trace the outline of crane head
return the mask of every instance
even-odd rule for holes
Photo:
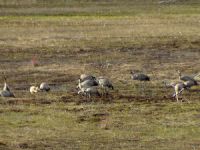
[[[135,71],[133,70],[130,71],[131,74],[135,74]]]

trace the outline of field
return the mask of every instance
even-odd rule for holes
[[[150,150],[200,150],[200,87],[196,86],[180,95],[183,102],[178,103],[171,96],[174,92],[172,88],[166,88],[162,81],[171,82],[179,79],[177,70],[181,70],[183,74],[192,76],[200,72],[200,2],[193,0],[168,0],[164,1],[154,0],[149,1],[141,0],[111,0],[107,1],[89,0],[62,0],[58,2],[51,0],[5,0],[0,0],[0,88],[4,85],[3,72],[7,77],[8,84],[17,98],[0,98],[0,149],[6,150],[13,149],[121,149]],[[81,73],[92,74],[96,76],[106,76],[112,81],[115,88],[107,97],[99,98],[94,98],[90,101],[83,97],[77,95],[76,86]],[[42,82],[48,82],[53,89],[48,93],[43,92],[31,95],[28,88],[32,85],[38,85]],[[137,70],[151,76],[151,82],[141,82],[130,80],[130,70]],[[30,60],[35,56],[40,66],[33,67]]]

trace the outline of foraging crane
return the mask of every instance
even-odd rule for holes
[[[146,75],[141,73],[137,73],[133,71],[131,71],[131,77],[133,80],[146,81],[150,81],[150,77]]]
[[[43,81],[40,85],[40,88],[38,88],[42,91],[46,91],[46,92],[50,91],[50,87],[49,84],[48,84],[44,82]]]
[[[197,81],[192,77],[188,76],[182,76],[181,72],[179,71],[181,70],[178,70],[179,80],[186,81],[193,81],[195,85],[198,85]]]
[[[80,81],[83,82],[87,80],[96,80],[96,77],[92,76],[93,75],[81,74],[80,77]]]
[[[197,85],[197,82],[190,80],[189,81],[185,81],[184,83],[186,87],[186,89],[189,89],[193,86]]]
[[[174,88],[175,92],[173,95],[173,97],[176,97],[177,103],[179,101],[178,96],[179,94],[183,92],[183,90],[188,89],[192,88],[191,87],[195,85],[195,82],[194,82],[190,80],[191,81],[186,81],[182,83],[182,82],[177,83],[177,84],[171,86]]]
[[[5,82],[4,85],[3,90],[0,91],[0,96],[5,97],[15,97],[13,93],[11,91],[9,87],[6,82],[6,78],[4,77]]]
[[[165,83],[166,87],[170,87],[174,88],[175,92],[172,97],[176,97],[177,103],[178,101],[178,95],[183,92],[183,90],[187,89],[185,90],[192,88],[190,87],[195,86],[195,82],[194,82],[190,80],[191,81],[180,82],[176,82],[166,83],[164,80],[164,85]]]
[[[7,91],[5,90],[10,91],[10,89],[8,85],[7,84],[7,80],[5,74],[4,77],[4,85],[3,90]]]
[[[0,92],[0,96],[5,97],[15,97],[13,93],[10,91],[5,90],[1,90]]]
[[[32,94],[36,93],[40,91],[40,88],[36,86],[31,86],[29,90],[31,94]]]
[[[166,87],[174,87],[177,83],[176,82],[172,82],[168,83],[165,81],[162,82],[164,83]]]
[[[177,102],[179,102],[179,100],[178,95],[183,92],[184,89],[186,89],[186,87],[185,83],[178,83],[174,86],[175,94],[174,92],[173,97],[176,97]]]
[[[99,85],[103,90],[103,95],[105,93],[106,94],[107,93],[107,89],[111,89],[114,90],[114,88],[110,80],[104,77],[98,77],[97,80],[99,84]]]
[[[81,83],[81,79],[77,80],[79,81],[77,88],[79,89],[86,88],[94,86],[98,86],[99,85],[97,81],[95,80],[86,80],[82,82]]]
[[[97,87],[92,86],[94,87],[89,87],[80,89],[80,91],[78,91],[78,94],[82,94],[86,96],[86,98],[92,99],[91,98],[92,95],[96,96],[100,96],[100,94],[97,88]]]

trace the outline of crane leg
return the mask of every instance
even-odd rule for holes
[[[105,95],[107,98],[108,93],[107,88],[105,88]]]
[[[179,102],[178,95],[178,93],[176,93],[176,98],[177,102]]]
[[[183,92],[184,88],[183,88],[179,91],[175,91],[175,92],[172,97],[174,98],[175,96],[178,103],[178,100],[179,102],[178,95]]]
[[[91,93],[88,93],[88,98],[90,102],[91,99]]]

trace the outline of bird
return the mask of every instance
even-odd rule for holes
[[[6,82],[6,78],[4,76],[4,81],[5,79],[3,90],[0,91],[0,96],[5,97],[15,97],[13,93],[11,91],[9,87]]]
[[[186,84],[180,82],[180,83],[175,84],[174,88],[175,92],[173,95],[174,98],[175,96],[178,103],[179,101],[178,95],[183,92],[183,91],[186,87]]]
[[[78,95],[84,95],[84,89],[79,89],[78,93],[77,91]]]
[[[80,77],[80,81],[83,82],[86,80],[96,80],[96,77],[92,76],[93,75],[81,74]]]
[[[45,83],[47,82],[42,82],[39,87],[40,90],[42,91],[46,91],[46,92],[50,91],[50,87],[49,84]]]
[[[103,93],[102,94],[104,94],[104,93],[107,94],[107,89],[111,89],[114,90],[114,88],[111,82],[108,78],[101,76],[102,77],[98,77],[97,80],[99,84],[99,86],[103,89]]]
[[[97,81],[95,80],[86,80],[82,82],[81,83],[81,79],[79,79],[78,82],[79,82],[77,88],[79,89],[86,88],[94,86],[98,86],[99,85]]]
[[[4,90],[7,91],[5,90],[10,91],[10,89],[6,82],[5,80],[3,90]]]
[[[195,85],[196,84],[192,81],[186,81],[184,82],[180,82],[172,85],[170,85],[174,88],[175,92],[172,97],[176,97],[177,103],[179,101],[178,96],[179,94],[183,92],[183,90],[185,90],[186,88],[186,90],[191,88],[191,87]]]
[[[187,89],[189,89],[193,86],[197,85],[196,82],[195,82],[191,80],[187,81],[184,82],[184,83]]]
[[[131,71],[131,76],[132,80],[146,81],[150,81],[150,77],[146,75],[141,73],[137,73],[133,71]]]
[[[173,87],[178,83],[176,82],[170,82],[168,83],[167,81],[163,81],[163,83],[164,83],[166,87]]]
[[[193,81],[195,85],[198,85],[197,81],[192,77],[188,76],[182,76],[181,72],[182,71],[178,70],[179,80],[186,81]]]
[[[10,91],[5,90],[1,90],[0,92],[0,96],[5,97],[15,97],[13,93]]]
[[[29,92],[30,90],[31,95],[32,94],[36,93],[40,91],[40,88],[36,86],[31,86]]]
[[[78,91],[78,94],[81,94],[87,96],[85,97],[91,99],[91,96],[94,96],[92,95],[96,96],[100,96],[100,94],[97,87],[89,87],[85,88],[80,89],[80,91]]]

